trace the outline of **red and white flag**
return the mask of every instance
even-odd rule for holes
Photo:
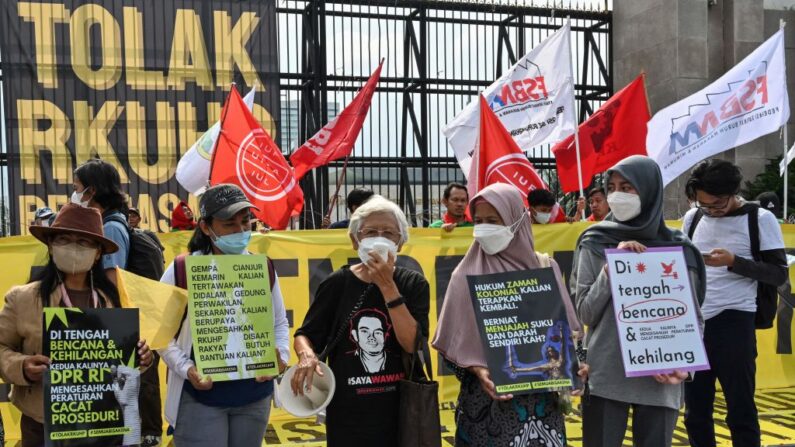
[[[468,187],[471,198],[480,190],[493,183],[502,183],[513,184],[526,196],[528,192],[534,189],[548,189],[547,185],[539,175],[518,145],[489,106],[485,98],[480,95],[480,121],[478,149],[473,153],[473,158],[468,177]]]
[[[332,161],[343,158],[351,154],[355,142],[362,128],[364,120],[368,113],[374,91],[379,80],[383,61],[382,61],[363,87],[357,94],[352,101],[339,115],[329,122],[290,156],[290,160],[295,170],[295,177],[299,180],[310,170],[327,164]]]
[[[623,159],[632,155],[646,155],[646,145],[647,123],[650,117],[643,76],[639,76],[634,81],[615,94],[585,121],[579,127],[580,156],[584,187],[589,185],[593,176],[610,168]],[[576,192],[580,189],[574,136],[571,135],[553,147],[552,151],[555,157],[561,186],[564,192]]]
[[[278,147],[267,132],[259,124],[243,101],[236,89],[232,88],[222,112],[221,131],[213,156],[210,178],[211,185],[226,183],[236,184],[242,189],[248,198],[260,210],[254,212],[257,218],[272,228],[278,230],[287,228],[291,215],[302,211],[304,200],[303,193],[289,165]]]

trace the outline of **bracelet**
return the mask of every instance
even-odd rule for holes
[[[405,300],[403,296],[399,296],[399,297],[386,303],[386,307],[389,309],[392,309],[405,304]]]

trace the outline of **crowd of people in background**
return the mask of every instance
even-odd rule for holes
[[[579,372],[587,381],[587,396],[582,401],[584,446],[621,446],[631,410],[633,442],[638,447],[670,445],[682,401],[690,443],[696,447],[715,447],[713,412],[717,380],[726,396],[729,429],[735,446],[760,446],[760,430],[754,401],[756,342],[754,328],[764,325],[769,313],[760,297],[787,282],[787,262],[780,225],[781,202],[774,193],[763,193],[752,203],[739,196],[742,175],[736,165],[720,160],[703,161],[692,171],[685,190],[692,207],[683,218],[681,229],[668,227],[663,215],[663,184],[659,166],[649,158],[632,155],[605,172],[605,181],[575,201],[569,214],[550,190],[534,189],[524,196],[513,185],[492,184],[471,197],[465,184],[449,183],[442,194],[443,215],[429,226],[448,233],[459,227],[473,227],[474,241],[451,277],[434,335],[429,332],[429,284],[421,274],[396,265],[398,255],[409,238],[409,222],[398,205],[366,188],[354,188],[347,197],[348,218],[334,223],[325,218],[323,228],[346,229],[360,262],[339,268],[319,285],[306,315],[298,316],[292,348],[299,361],[290,386],[296,395],[311,391],[313,377],[323,374],[318,362],[327,360],[338,387],[325,416],[328,446],[397,445],[398,423],[399,387],[383,387],[384,392],[360,393],[355,378],[374,373],[397,379],[404,370],[400,355],[413,353],[419,342],[429,338],[460,382],[455,441],[460,446],[506,445],[531,430],[537,435],[520,445],[565,446],[564,404],[556,392],[516,396],[497,394],[480,343],[469,335],[478,332],[465,276],[551,266],[556,274],[572,333],[585,343],[587,353]],[[185,256],[246,254],[252,233],[252,204],[236,185],[211,186],[200,198],[198,220],[186,202],[177,204],[171,217],[172,231],[193,231],[187,254],[180,255],[163,270],[161,242],[154,232],[140,230],[141,212],[127,205],[118,172],[108,163],[93,159],[75,169],[71,202],[56,213],[48,208],[37,209],[30,233],[48,247],[49,260],[44,270],[29,283],[11,289],[0,314],[0,376],[13,387],[11,400],[22,412],[22,447],[43,446],[42,379],[50,360],[40,354],[42,306],[120,307],[116,268],[141,271],[140,253],[160,254],[160,267],[148,276],[186,289]],[[604,249],[619,248],[640,252],[656,246],[683,247],[711,370],[692,373],[676,371],[651,377],[626,378],[623,372],[616,323],[610,310],[612,297]],[[198,373],[194,360],[189,321],[184,319],[169,347],[154,353],[140,340],[142,446],[159,446],[163,422],[157,366],[161,357],[168,370],[165,416],[177,446],[258,446],[264,436],[274,391],[273,377],[215,383]],[[595,222],[580,235],[570,277],[566,283],[555,261],[534,248],[533,225],[565,224],[584,220]],[[288,322],[278,276],[269,266],[279,370],[283,372],[291,356]],[[146,253],[141,244],[157,248]]]

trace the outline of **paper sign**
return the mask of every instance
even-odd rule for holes
[[[681,247],[650,248],[640,254],[624,250],[608,249],[606,253],[615,314],[626,376],[633,377],[670,373],[675,370],[686,371],[696,371],[710,369],[702,339],[702,334],[697,320],[696,303],[691,287],[688,270]]]

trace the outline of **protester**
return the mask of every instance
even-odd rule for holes
[[[588,200],[588,204],[591,210],[591,215],[586,219],[589,221],[594,221],[598,222],[603,220],[611,210],[607,202],[607,197],[604,188],[600,187],[596,187],[587,193]]]
[[[467,188],[462,184],[454,182],[447,185],[443,193],[443,197],[441,201],[446,210],[441,219],[430,224],[429,228],[441,228],[448,232],[450,232],[457,227],[470,227],[474,225],[471,220],[467,215],[466,210],[469,200]]]
[[[337,334],[344,334],[330,349],[328,363],[336,378],[336,392],[327,409],[326,426],[328,446],[397,446],[399,430],[414,430],[414,427],[398,427],[399,392],[398,383],[405,373],[401,355],[414,352],[418,326],[423,337],[428,337],[429,284],[420,273],[395,265],[397,254],[408,239],[408,221],[399,206],[376,194],[357,209],[351,217],[349,233],[352,244],[362,262],[351,266],[345,266],[333,273],[320,284],[302,325],[295,333],[294,346],[299,362],[291,384],[294,393],[303,394],[305,389],[311,390],[313,374],[320,374],[318,357]]]
[[[91,159],[80,166],[74,171],[73,182],[74,190],[70,199],[72,203],[85,207],[95,208],[102,214],[103,222],[103,229],[105,236],[116,243],[119,249],[113,253],[103,255],[102,264],[112,282],[116,283],[116,267],[126,269],[130,245],[129,230],[126,224],[126,198],[121,189],[121,183],[118,171],[113,165],[98,159]]]
[[[51,223],[50,218],[54,216],[54,213],[51,208],[47,207],[43,207],[36,210],[34,214],[34,220],[33,225],[40,226],[47,226]]]
[[[171,216],[171,231],[193,231],[196,227],[196,223],[194,219],[194,215],[188,204],[181,200],[174,209]]]
[[[759,194],[755,199],[761,208],[771,212],[777,219],[780,224],[785,223],[781,201],[776,193],[771,191],[767,191]]]
[[[267,377],[214,383],[209,377],[202,377],[196,367],[192,344],[190,320],[183,316],[181,329],[169,346],[158,351],[168,367],[168,389],[165,408],[166,419],[174,429],[174,445],[178,447],[219,447],[260,446],[266,430],[274,387],[272,377]],[[191,256],[211,255],[215,256],[249,254],[247,247],[251,237],[250,210],[254,207],[237,185],[221,184],[208,188],[200,198],[200,221],[188,246]],[[289,327],[278,278],[274,274],[271,289],[277,356],[280,374],[289,359]],[[184,261],[179,268],[176,261],[169,265],[162,278],[162,282],[187,288]]]
[[[528,194],[527,198],[530,210],[532,224],[543,224],[571,222],[577,221],[582,218],[585,205],[585,198],[578,198],[575,217],[568,217],[563,209],[556,200],[551,191],[544,189],[533,189]]]
[[[374,194],[372,190],[362,187],[358,187],[351,190],[348,194],[346,200],[346,206],[350,215],[352,215],[356,210],[359,207],[372,197]],[[334,223],[330,223],[329,219],[324,217],[323,222],[323,228],[334,229],[348,228],[350,219],[345,219]]]
[[[48,246],[49,260],[41,273],[28,284],[12,288],[5,297],[5,304],[0,312],[0,375],[5,382],[12,384],[11,402],[22,412],[21,425],[22,447],[40,447],[44,445],[44,393],[42,382],[47,371],[50,360],[42,354],[42,316],[44,307],[75,307],[83,309],[95,307],[109,308],[121,307],[117,288],[106,276],[100,256],[114,253],[119,247],[103,234],[101,215],[97,210],[67,203],[60,211],[52,226],[30,226],[30,233]],[[152,355],[145,340],[140,340],[138,353],[141,367],[146,368],[152,363]]]
[[[566,446],[564,416],[556,393],[497,396],[495,386],[491,379],[482,345],[473,335],[479,333],[468,285],[467,276],[540,268],[542,263],[535,251],[531,224],[528,220],[521,191],[510,185],[498,183],[486,187],[474,197],[469,206],[475,222],[474,233],[475,241],[452,275],[445,297],[433,345],[454,370],[461,383],[456,413],[456,445],[489,446],[521,445],[526,446]],[[573,331],[582,331],[555,260],[549,259],[557,278],[570,326]],[[522,435],[526,436],[520,444],[514,444]],[[535,439],[528,439],[531,432]]]
[[[782,233],[776,218],[770,211],[748,203],[737,196],[741,186],[742,176],[738,167],[726,161],[714,159],[700,163],[692,172],[686,184],[687,197],[697,206],[686,214],[683,220],[683,230],[692,235],[693,242],[704,255],[707,271],[707,291],[702,310],[705,319],[704,342],[711,370],[697,372],[693,381],[685,385],[686,397],[685,424],[692,447],[716,446],[713,416],[716,379],[720,382],[727,406],[726,420],[734,446],[760,446],[760,429],[757,410],[754,400],[757,346],[755,334],[756,320],[767,312],[769,328],[776,313],[776,288],[787,281],[787,264]],[[762,284],[772,286],[772,304],[763,309],[758,306],[763,293]],[[751,215],[756,213],[757,228],[751,228]],[[755,239],[759,250],[754,251]]]
[[[161,251],[164,251],[165,249],[158,237],[153,231],[146,229],[141,229],[140,226],[141,218],[139,210],[131,207],[128,211],[128,223],[132,229],[140,230],[146,235],[159,247]]]
[[[620,343],[612,301],[612,295],[604,249],[616,248],[642,252],[653,246],[683,246],[693,290],[699,302],[703,299],[705,283],[704,263],[698,250],[680,231],[667,228],[663,218],[663,186],[660,168],[652,159],[642,156],[630,156],[607,171],[607,199],[612,211],[603,221],[590,227],[581,235],[574,257],[570,286],[581,322],[588,326],[587,343],[590,397],[583,400],[583,446],[617,447],[622,446],[630,408],[633,414],[632,429],[634,445],[640,447],[670,446],[682,398],[681,382],[689,376],[681,371],[650,377],[627,378],[624,371]]]

